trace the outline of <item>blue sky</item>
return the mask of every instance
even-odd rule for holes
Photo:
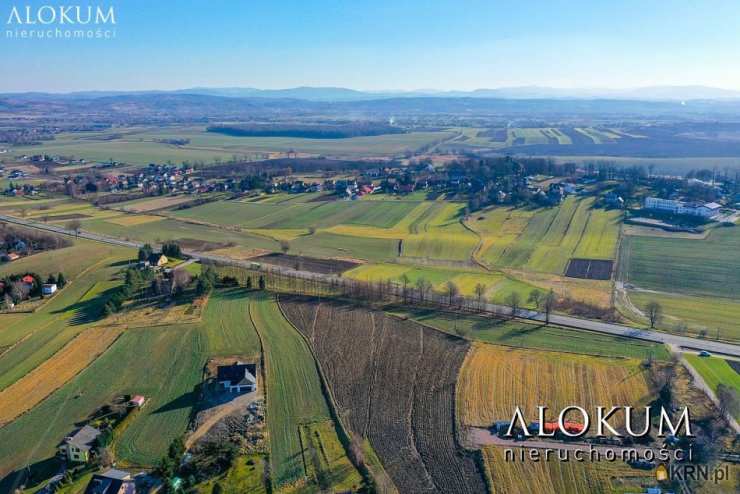
[[[38,26],[7,25],[12,6],[73,5],[77,2],[0,0],[0,91],[41,91],[167,89],[200,86],[230,86],[280,88],[299,86],[340,86],[367,90],[436,88],[469,90],[474,88],[532,85],[563,87],[624,87],[701,84],[740,90],[740,1],[640,0],[502,1],[450,0],[298,1],[272,0],[110,0],[91,3],[116,8],[115,40],[16,39],[8,36],[7,31]]]

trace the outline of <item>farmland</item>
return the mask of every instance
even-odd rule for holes
[[[644,359],[651,356],[659,360],[668,360],[669,354],[664,346],[635,340],[628,340],[617,337],[533,323],[526,321],[515,321],[471,315],[462,315],[422,309],[413,310],[393,308],[392,312],[454,335],[462,332],[469,338],[483,342],[507,346],[608,357],[618,357],[638,359]]]
[[[145,165],[153,161],[164,162],[170,160],[174,162],[199,160],[208,161],[229,159],[235,155],[257,160],[270,153],[292,151],[332,156],[390,156],[413,150],[455,134],[447,132],[422,132],[339,139],[316,139],[281,137],[237,137],[206,132],[204,127],[183,126],[160,129],[156,128],[134,128],[124,133],[105,132],[84,132],[61,134],[53,141],[34,147],[14,147],[13,153],[47,153],[106,162],[112,157],[116,160],[128,164]],[[175,145],[154,141],[174,138],[191,140],[187,145]]]
[[[558,274],[563,274],[570,258],[578,257],[610,260],[615,258],[620,225],[619,212],[593,208],[593,198],[578,199],[569,196],[560,207],[547,209],[527,209],[493,208],[476,214],[467,223],[480,237],[481,243],[476,256],[483,262],[492,267],[521,269]]]
[[[468,425],[486,427],[498,420],[508,420],[516,407],[520,407],[526,418],[536,417],[537,405],[547,406],[551,410],[559,410],[573,403],[577,403],[586,409],[593,409],[597,406],[605,406],[630,404],[634,406],[647,404],[651,399],[651,393],[639,360],[614,359],[507,348],[479,343],[474,346],[463,365],[458,386],[458,411],[461,422]]]
[[[646,289],[700,296],[735,298],[740,291],[740,258],[736,254],[740,249],[740,229],[735,227],[713,229],[706,239],[699,240],[676,238],[633,236],[625,238],[625,250],[628,264],[627,269],[627,278],[630,283]],[[697,252],[701,253],[701,260],[697,261]]]
[[[454,417],[457,371],[469,346],[462,340],[450,337],[413,323],[399,320],[380,313],[329,302],[318,305],[299,298],[281,299],[281,306],[290,320],[310,341],[342,415],[356,436],[368,438],[384,467],[400,492],[481,492],[485,490],[484,482],[474,460],[457,446]]]
[[[199,378],[204,357],[196,350],[202,347],[202,339],[194,326],[173,326],[128,330],[105,352],[78,375],[31,410],[0,429],[0,474],[25,464],[44,459],[53,454],[58,441],[73,428],[75,423],[85,418],[97,408],[116,396],[127,393],[139,393],[148,397],[149,403],[126,430],[117,444],[116,454],[122,461],[137,464],[154,464],[165,451],[172,439],[184,431],[194,398],[191,393]],[[137,365],[131,365],[130,359],[135,355]]]
[[[740,373],[731,367],[727,361],[721,358],[715,357],[701,357],[692,354],[688,354],[684,356],[694,368],[699,372],[710,387],[716,392],[718,384],[724,384],[736,390],[740,393]]]
[[[291,325],[284,319],[275,300],[265,294],[255,296],[249,300],[249,312],[252,323],[259,334],[263,345],[267,391],[267,419],[270,435],[270,456],[272,480],[275,487],[301,483],[307,474],[302,459],[304,453],[300,437],[299,426],[315,422],[330,420],[329,410],[321,388],[321,383],[312,354],[304,341]]]
[[[687,331],[691,334],[697,335],[703,332],[709,337],[716,337],[718,332],[721,339],[736,341],[740,340],[740,330],[737,323],[740,318],[740,300],[715,297],[701,297],[667,293],[630,290],[629,295],[631,302],[644,312],[648,303],[656,302],[660,304],[664,314],[662,320],[658,322],[658,327],[670,331],[675,331],[679,324],[684,323],[687,327]]]
[[[486,447],[483,451],[484,460],[491,479],[494,494],[528,494],[532,492],[580,494],[608,494],[616,492],[641,492],[642,485],[651,485],[655,482],[653,473],[633,469],[623,463],[560,461],[518,461],[505,461],[504,448]]]

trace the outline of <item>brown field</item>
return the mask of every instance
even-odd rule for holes
[[[45,216],[41,216],[42,221],[64,221],[68,220],[79,219],[90,218],[90,215],[78,213],[70,213],[66,214],[55,215]]]
[[[621,462],[562,462],[557,460],[533,462],[526,459],[522,463],[517,456],[516,461],[505,461],[504,448],[486,447],[483,451],[484,460],[491,480],[492,492],[496,494],[563,493],[574,494],[594,494],[618,492],[645,492],[644,487],[655,485],[655,478],[651,471],[636,470]],[[517,454],[518,448],[514,448]]]
[[[552,289],[555,293],[563,297],[567,296],[575,300],[585,302],[599,307],[606,308],[610,307],[611,303],[611,282],[609,281],[572,278],[555,274],[527,271],[507,269],[503,269],[502,271],[519,280],[531,284],[543,290],[548,290]]]
[[[498,420],[510,420],[516,407],[520,407],[528,421],[537,420],[537,405],[547,406],[555,414],[564,406],[577,404],[592,412],[596,406],[617,406],[646,404],[652,399],[645,373],[640,367],[637,360],[604,358],[554,352],[545,352],[510,348],[477,343],[468,355],[461,372],[459,384],[458,409],[461,422],[466,425],[485,427]],[[618,417],[614,416],[613,424],[619,425]]]
[[[601,280],[611,280],[613,261],[609,260],[585,259],[578,259],[574,258],[569,261],[566,271],[566,276],[575,278]]]
[[[169,196],[153,198],[149,200],[138,202],[134,204],[124,206],[122,209],[129,211],[138,213],[154,211],[168,208],[194,200],[193,197],[184,195],[179,195],[177,196]]]
[[[296,268],[300,270],[326,274],[330,274],[341,273],[356,267],[360,264],[351,261],[331,259],[323,259],[285,254],[275,253],[271,253],[251,259],[254,261],[293,269]]]
[[[410,321],[403,321],[380,312],[329,302],[318,304],[300,298],[283,298],[281,305],[288,319],[307,337],[313,348],[343,418],[355,435],[368,439],[399,492],[486,492],[484,477],[473,458],[458,445],[455,433],[455,389],[458,372],[469,347],[467,342],[424,327]]]
[[[103,326],[92,328],[83,332],[66,345],[62,349],[25,376],[0,392],[0,426],[4,425],[32,408],[84,369],[110,346],[122,332],[122,327],[112,327]]]

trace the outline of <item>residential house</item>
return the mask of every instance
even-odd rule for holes
[[[32,286],[34,285],[35,281],[34,277],[30,275],[26,275],[21,278],[21,280],[22,282],[27,285]]]
[[[58,447],[58,453],[69,461],[83,463],[90,461],[90,451],[94,448],[97,437],[102,433],[99,430],[86,424],[75,431],[64,439]]]
[[[53,295],[57,290],[57,285],[53,283],[49,283],[51,284],[43,284],[42,287],[42,294],[45,295]]]
[[[4,261],[5,262],[11,262],[16,260],[20,258],[20,255],[16,253],[8,253],[1,256],[0,255],[0,260]]]
[[[110,469],[102,473],[93,475],[83,494],[136,494],[135,482],[130,473],[120,470]]]
[[[237,362],[231,365],[218,366],[217,371],[217,382],[229,391],[238,393],[255,391],[257,389],[256,372],[256,364],[245,364]]]
[[[150,266],[159,267],[160,267],[168,263],[168,258],[164,255],[160,253],[161,254],[153,254],[149,257],[148,261]]]

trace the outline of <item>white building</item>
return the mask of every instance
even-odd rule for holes
[[[720,212],[721,206],[715,202],[702,204],[700,203],[686,203],[682,201],[657,198],[655,197],[646,197],[644,204],[645,209],[650,209],[669,212],[673,214],[698,216],[710,219],[717,216]]]

